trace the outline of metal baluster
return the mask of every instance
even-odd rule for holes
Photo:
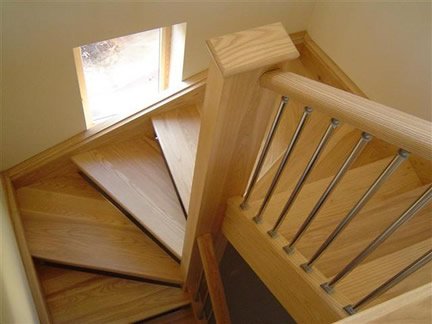
[[[213,308],[211,308],[210,313],[207,319],[208,323],[211,323],[212,321],[213,318],[214,320],[214,313]]]
[[[263,213],[268,204],[269,201],[276,187],[282,173],[290,157],[293,150],[296,145],[301,134],[305,124],[309,116],[312,112],[312,108],[308,107],[305,107],[304,112],[300,120],[291,140],[288,146],[280,163],[277,171],[268,190],[260,208],[257,214],[253,219],[256,223],[261,222]]]
[[[338,225],[309,261],[309,262],[300,266],[307,272],[311,271],[311,267],[336,238],[350,222],[360,211],[363,207],[372,197],[390,175],[408,158],[409,154],[407,151],[400,149],[397,154],[385,169],[379,176],[362,197],[345,217]]]
[[[285,108],[288,102],[288,97],[284,96],[281,99],[279,107],[276,115],[266,139],[264,146],[258,161],[252,177],[248,185],[242,202],[240,206],[243,209],[247,208],[248,204],[247,203],[251,193],[255,185],[263,165],[269,149],[282,116]]]
[[[283,248],[287,253],[291,253],[294,249],[296,243],[298,242],[310,225],[337,185],[349,169],[352,164],[357,158],[360,154],[368,142],[371,140],[372,136],[364,132],[363,132],[360,139],[350,153],[348,157],[343,164],[314,207],[299,229],[294,236],[290,244]]]
[[[199,315],[198,317],[201,321],[203,318],[207,318],[206,310],[206,306],[209,301],[209,293],[207,289],[207,292],[204,298],[202,303],[202,307]]]
[[[333,289],[336,284],[349,273],[367,257],[371,253],[382,243],[389,237],[401,226],[408,221],[419,211],[432,200],[432,186],[430,186],[403,214],[370,243],[362,252],[358,255],[340,272],[333,278],[330,282],[322,284],[321,286],[326,292],[330,293]]]
[[[432,260],[432,249],[431,249],[419,258],[405,268],[397,274],[378,287],[359,301],[353,305],[347,305],[344,309],[347,313],[351,315],[355,314],[357,310],[375,298],[381,295],[393,287],[413,273],[425,265]]]
[[[196,303],[199,300],[200,296],[200,294],[203,282],[204,271],[201,271],[198,282],[197,289],[194,295],[193,299]]]
[[[332,135],[335,128],[339,126],[339,121],[333,118],[330,123],[330,124],[321,139],[311,158],[302,174],[289,198],[277,220],[275,224],[272,229],[267,232],[271,237],[275,237],[279,228],[283,222],[287,215],[290,209],[298,196],[306,181],[317,161],[319,157]]]

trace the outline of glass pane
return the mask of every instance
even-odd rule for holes
[[[82,46],[81,49],[84,74],[86,83],[88,103],[94,122],[100,122],[110,117],[121,114],[126,114],[144,107],[148,103],[154,100],[158,93],[159,84],[160,52],[160,28],[148,31]]]

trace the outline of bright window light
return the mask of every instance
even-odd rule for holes
[[[178,70],[183,68],[185,29],[185,23],[173,26],[155,29],[143,32],[98,42],[82,46],[74,50],[81,93],[88,128],[113,117],[121,115],[129,115],[148,106],[157,100],[163,91],[177,83],[181,82],[181,74]],[[173,72],[172,61],[176,61],[176,68]]]

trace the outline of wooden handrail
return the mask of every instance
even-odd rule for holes
[[[197,238],[199,250],[209,294],[215,318],[217,323],[230,324],[230,318],[225,296],[222,280],[220,275],[218,262],[215,253],[211,234],[205,234]]]
[[[272,71],[263,74],[260,80],[261,86],[281,94],[286,95],[293,99],[304,103],[315,109],[349,124],[391,144],[432,161],[432,123],[414,116],[350,93],[301,76],[290,72]]]

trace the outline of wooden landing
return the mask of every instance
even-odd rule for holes
[[[182,284],[182,278],[179,265],[151,239],[140,230],[117,209],[101,195],[95,192],[100,198],[77,196],[25,187],[18,190],[17,194],[28,244],[33,257],[57,263],[109,272],[146,279],[175,284]]]
[[[181,198],[186,211],[188,210],[192,184],[198,141],[200,126],[200,115],[196,105],[169,111],[152,117],[152,122],[164,155]]]
[[[143,320],[181,307],[189,304],[189,300],[181,288],[177,288],[145,283],[89,273],[46,266],[38,265],[37,268],[48,306],[54,323],[129,323]]]
[[[77,166],[109,196],[131,215],[163,245],[178,258],[181,258],[186,222],[180,203],[163,159],[156,143],[145,138],[138,138],[118,144],[106,146],[74,156],[72,159]]]

